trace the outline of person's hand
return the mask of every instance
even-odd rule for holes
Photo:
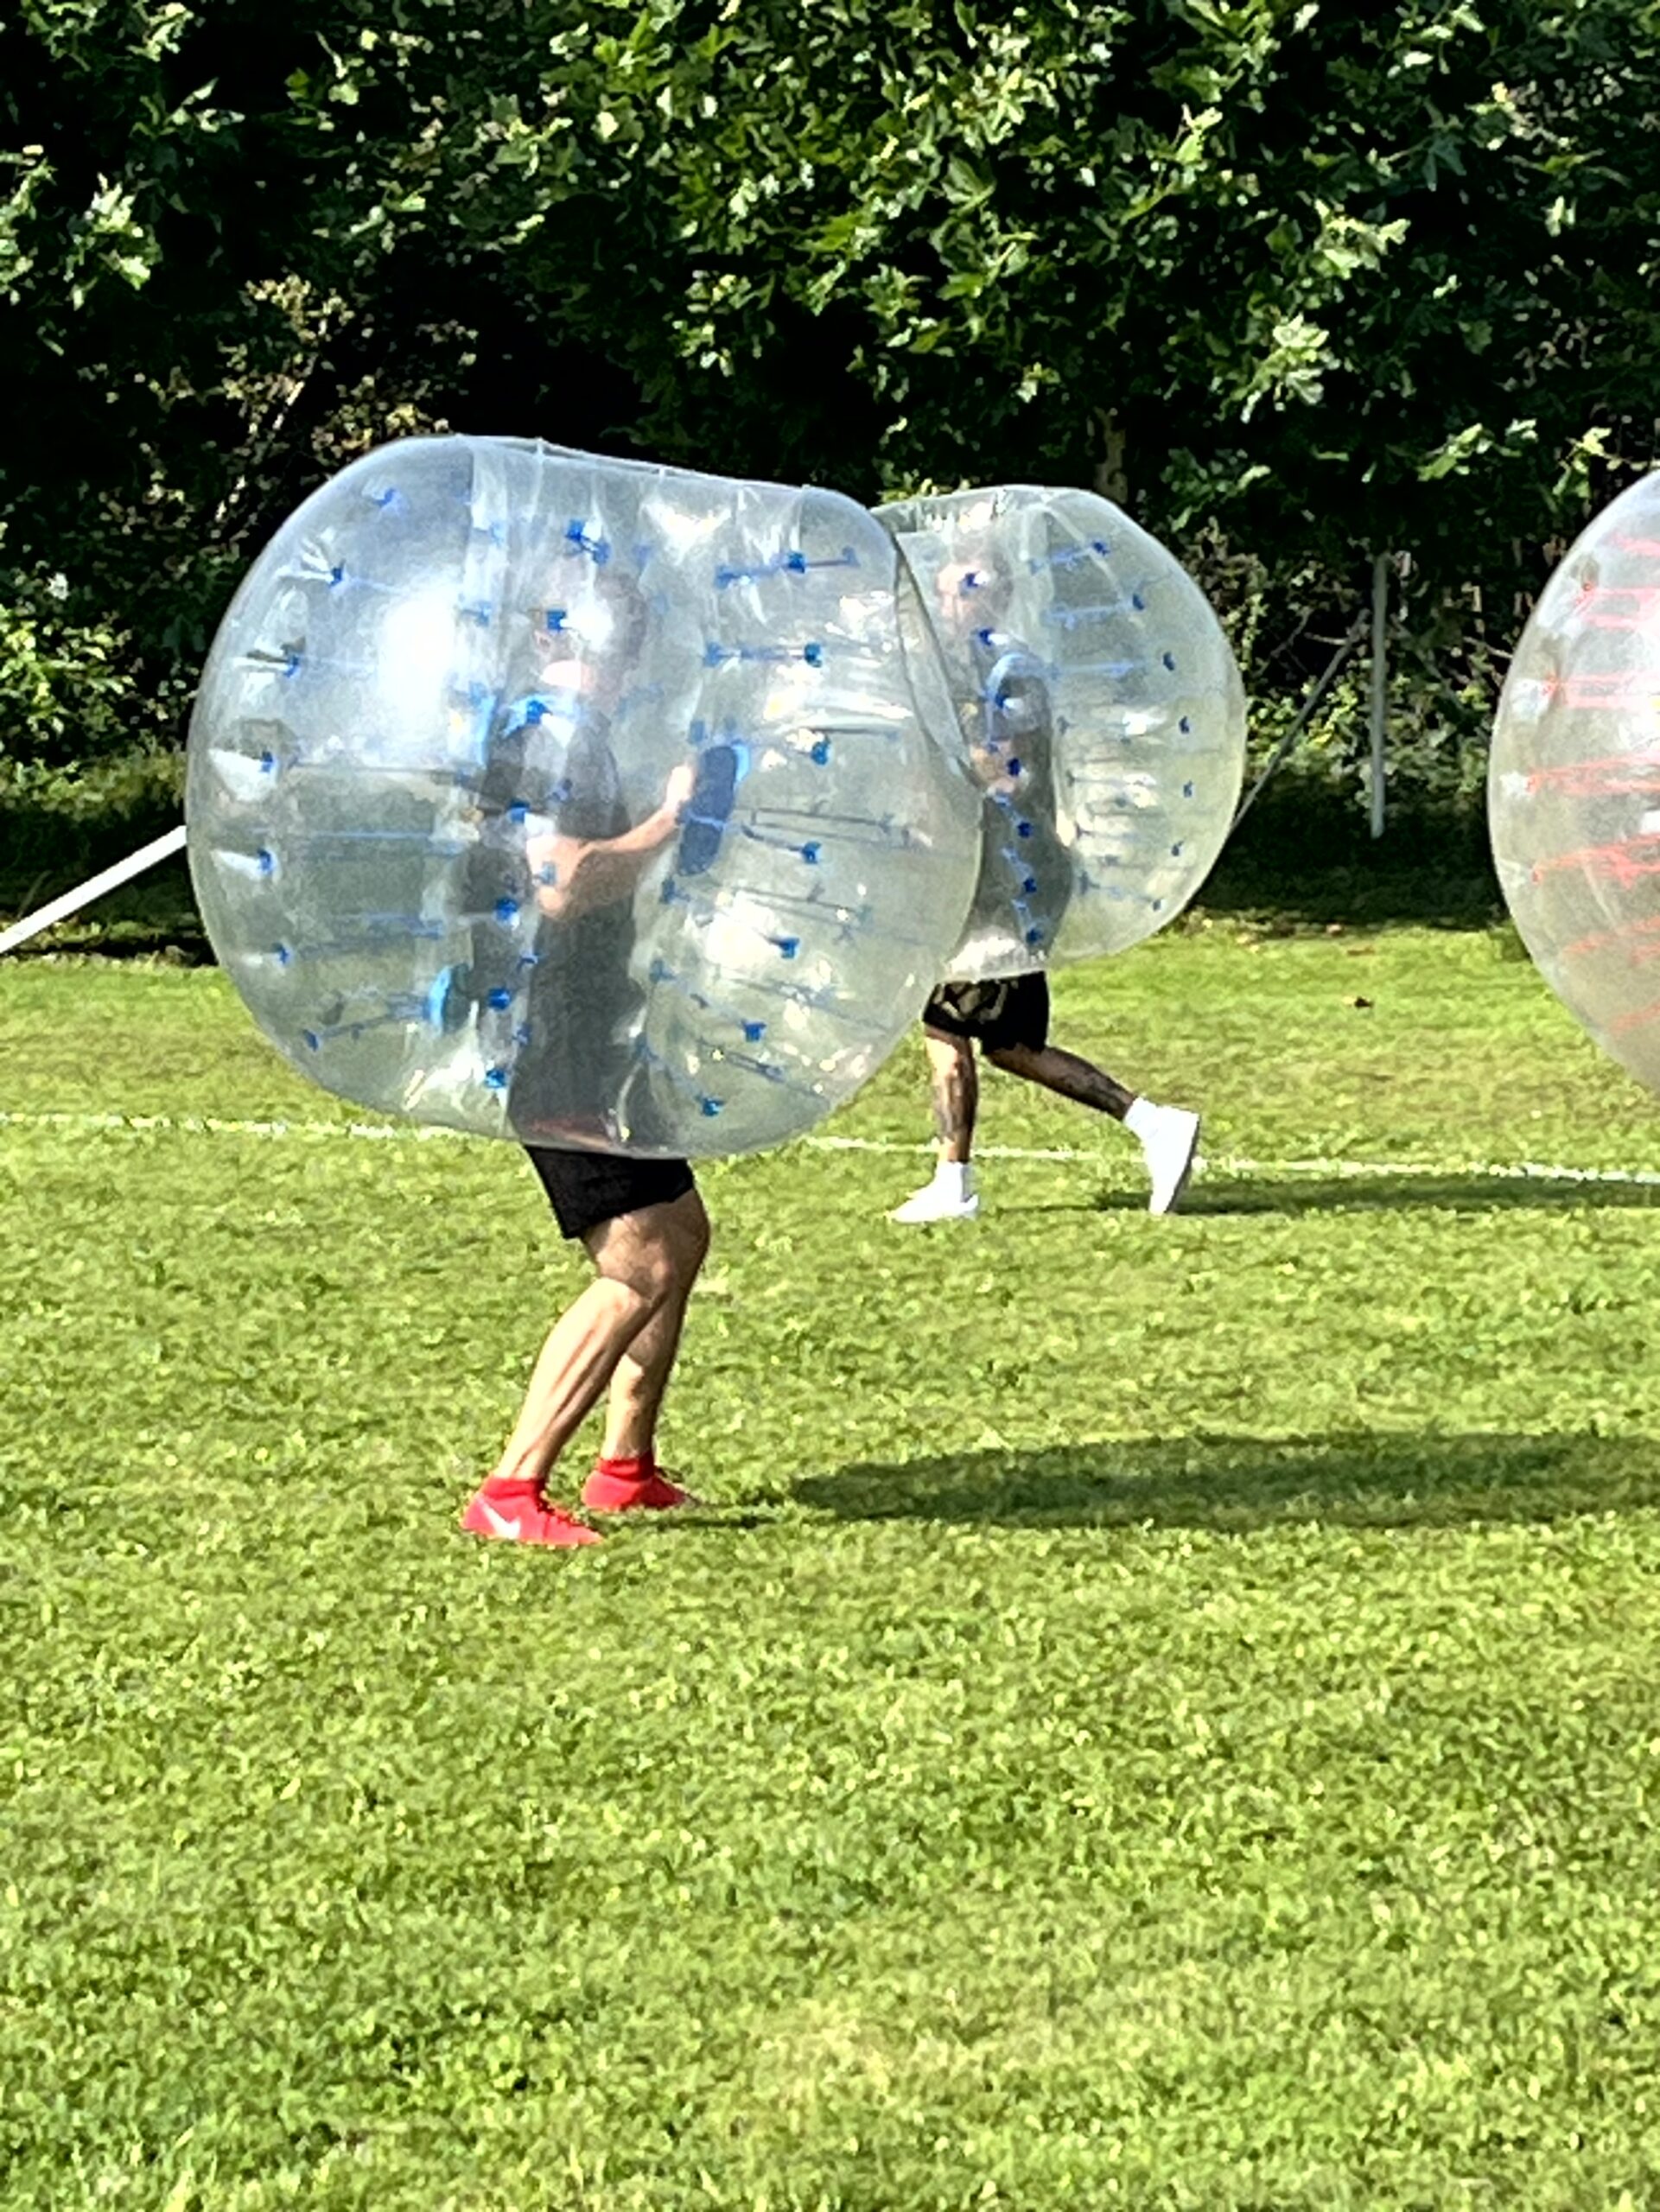
[[[1005,796],[1014,791],[1016,779],[1009,774],[1008,757],[1003,752],[994,752],[985,747],[976,746],[970,750],[969,764],[971,776],[982,790],[993,796]]]
[[[662,804],[664,811],[677,819],[683,809],[689,804],[696,786],[696,777],[695,766],[689,762],[677,766],[671,774],[666,784]]]
[[[545,915],[557,916],[566,910],[583,847],[582,841],[555,833],[528,839],[525,849],[537,906]]]

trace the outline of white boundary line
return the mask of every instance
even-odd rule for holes
[[[443,1128],[410,1123],[237,1119],[212,1116],[0,1109],[0,1131],[36,1129],[82,1134],[213,1135],[266,1141],[402,1142],[467,1141],[457,1133]],[[1464,1175],[1495,1180],[1523,1180],[1660,1187],[1660,1170],[1597,1169],[1542,1162],[1353,1160],[1318,1156],[1267,1161],[1234,1155],[1215,1155],[1203,1160],[1202,1171],[1218,1179],[1326,1178],[1339,1179],[1435,1178]],[[1069,1164],[1110,1169],[1119,1164],[1116,1156],[1095,1149],[989,1145],[976,1147],[976,1157],[1014,1161]],[[932,1149],[925,1141],[810,1135],[797,1141],[810,1149],[916,1157]]]

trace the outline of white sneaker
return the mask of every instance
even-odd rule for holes
[[[905,1224],[920,1224],[955,1219],[973,1219],[979,1211],[979,1195],[970,1191],[958,1192],[935,1180],[922,1187],[887,1216],[891,1222]]]
[[[1200,1116],[1176,1107],[1158,1107],[1149,1117],[1152,1125],[1141,1131],[1140,1139],[1151,1182],[1148,1211],[1153,1215],[1166,1215],[1176,1206],[1186,1185],[1194,1164],[1200,1131]]]

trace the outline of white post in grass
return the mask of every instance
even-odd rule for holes
[[[108,869],[105,870],[0,931],[0,955],[5,954],[104,895],[182,850],[188,833],[181,824]]]
[[[1371,832],[1375,840],[1383,834],[1385,817],[1386,769],[1385,746],[1387,698],[1387,632],[1389,555],[1381,553],[1375,556],[1373,569],[1371,669]]]

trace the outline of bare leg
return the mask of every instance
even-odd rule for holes
[[[497,1478],[542,1482],[631,1349],[677,1293],[680,1269],[697,1248],[678,1301],[683,1306],[708,1235],[701,1202],[694,1192],[665,1205],[648,1207],[601,1225],[584,1241],[600,1274],[554,1325],[536,1363],[521,1412],[493,1475]],[[656,1389],[659,1402],[672,1350]]]
[[[936,1163],[932,1179],[892,1211],[887,1218],[903,1225],[974,1218],[980,1203],[972,1188],[971,1152],[977,1109],[978,1071],[972,1044],[925,1024],[924,1035],[929,1068],[936,1141]]]
[[[665,1225],[666,1239],[673,1252],[673,1284],[669,1294],[631,1343],[615,1369],[611,1381],[602,1453],[608,1459],[644,1459],[652,1454],[660,1408],[677,1350],[689,1296],[709,1247],[709,1224],[700,1198],[694,1192],[661,1210],[672,1219]]]
[[[925,1027],[925,1043],[929,1064],[937,1153],[941,1161],[964,1164],[970,1160],[977,1113],[978,1077],[972,1046],[966,1040]]]
[[[1122,1122],[1134,1105],[1136,1095],[1122,1085],[1114,1077],[1078,1056],[1051,1045],[1038,1048],[1017,1046],[989,1052],[987,1057],[996,1067]]]
[[[520,1414],[493,1474],[495,1479],[543,1481],[575,1432],[601,1395],[629,1343],[639,1333],[652,1312],[649,1300],[623,1282],[602,1280],[591,1284],[555,1324],[537,1361]]]
[[[1124,1088],[1114,1077],[1078,1057],[1053,1046],[1039,1048],[1015,1046],[989,1052],[987,1057],[1000,1068],[1126,1124],[1142,1148],[1152,1185],[1148,1209],[1155,1215],[1167,1214],[1180,1201],[1196,1160],[1200,1126],[1199,1116],[1183,1109],[1160,1105]]]

